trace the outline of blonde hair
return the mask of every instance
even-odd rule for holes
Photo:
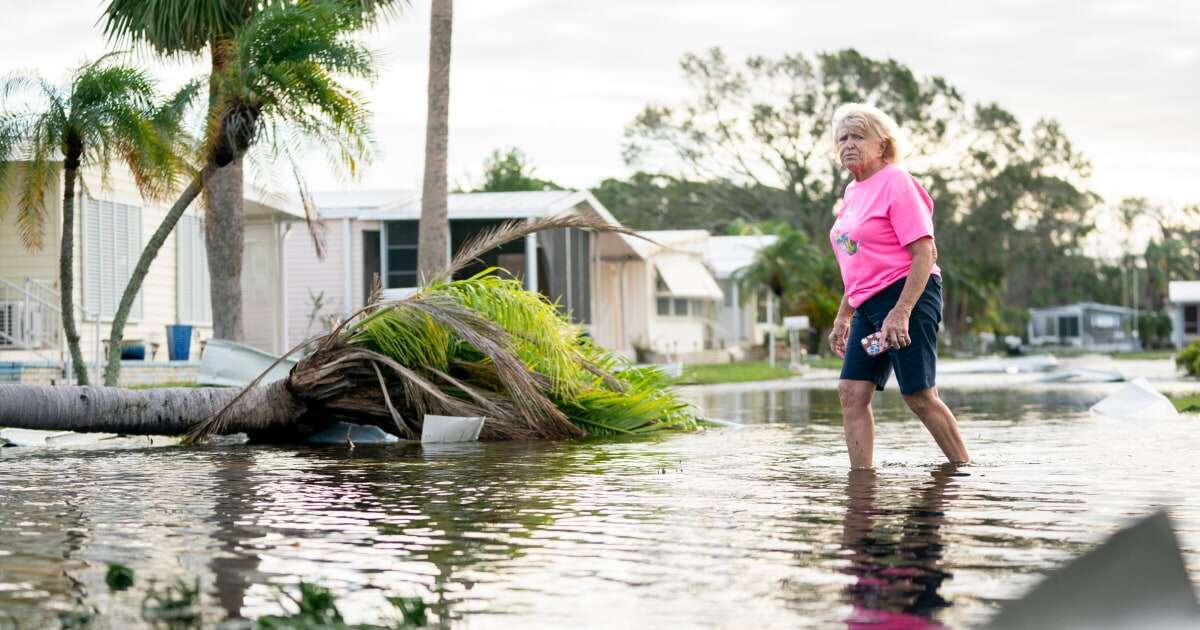
[[[837,108],[832,116],[832,129],[834,144],[836,148],[838,129],[846,123],[857,123],[885,142],[883,158],[886,163],[899,163],[903,159],[908,148],[905,135],[893,118],[874,106],[862,103],[846,103]]]

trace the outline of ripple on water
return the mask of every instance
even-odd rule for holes
[[[748,423],[745,428],[647,440],[471,445],[436,448],[273,448],[245,446],[0,451],[0,609],[37,627],[67,610],[94,610],[111,627],[136,627],[148,582],[200,578],[206,620],[278,613],[278,589],[304,579],[335,589],[349,621],[381,621],[390,595],[421,596],[441,619],[479,627],[728,627],[923,622],[968,628],[986,619],[999,600],[1015,597],[1055,565],[1086,550],[1129,519],[1166,505],[1175,517],[1193,576],[1200,575],[1200,475],[1190,461],[1200,442],[1190,420],[1134,425],[1087,416],[1089,397],[1077,393],[947,392],[976,461],[962,477],[939,467],[939,450],[893,393],[878,399],[877,472],[868,476],[847,474],[835,393],[822,391],[728,393],[695,401],[710,415]],[[139,582],[127,593],[108,594],[103,571],[115,561],[135,568]]]

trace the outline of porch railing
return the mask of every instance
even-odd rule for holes
[[[21,350],[28,351],[48,362],[57,364],[61,362],[62,327],[59,295],[47,281],[31,278],[16,279],[0,277],[0,350]]]

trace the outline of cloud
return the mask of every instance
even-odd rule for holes
[[[1191,0],[1153,2],[1018,0],[985,3],[932,0],[858,2],[765,0],[725,1],[615,0],[603,3],[538,0],[459,0],[455,5],[451,108],[450,173],[477,173],[486,154],[498,146],[518,145],[535,161],[542,176],[578,187],[626,172],[619,153],[624,127],[645,104],[679,102],[689,95],[677,65],[681,55],[719,45],[737,62],[752,54],[776,55],[854,47],[869,55],[895,58],[922,75],[939,74],[961,89],[970,101],[997,101],[1028,122],[1044,117],[1056,118],[1095,164],[1094,187],[1107,197],[1140,194],[1164,200],[1200,202],[1200,194],[1191,183],[1200,163],[1182,139],[1200,137],[1200,119],[1192,111],[1200,96],[1200,16]],[[381,155],[359,185],[384,188],[421,181],[429,13],[425,3],[414,3],[403,14],[366,36],[385,61],[379,81],[369,90]],[[22,25],[0,41],[0,52],[9,68],[33,67],[53,77],[104,50],[105,42],[96,23],[103,5],[71,0],[16,0]],[[310,168],[313,186],[342,186],[317,158]],[[158,70],[167,82],[179,82],[201,67],[178,65]]]

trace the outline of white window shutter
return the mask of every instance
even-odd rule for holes
[[[185,215],[177,226],[177,299],[178,317],[181,322],[198,323],[210,323],[212,318],[211,311],[210,284],[203,236],[204,226],[202,218],[193,216]]]
[[[100,268],[101,248],[99,206],[97,202],[89,197],[85,197],[83,205],[83,233],[81,238],[83,249],[83,306],[86,317],[94,317],[99,312],[100,302]]]
[[[213,319],[211,301],[211,280],[208,266],[204,224],[203,220],[197,220],[194,229],[195,239],[193,249],[195,274],[198,279],[193,299],[199,305],[198,312],[198,322],[211,323]]]
[[[135,206],[85,197],[83,220],[83,304],[88,314],[110,319],[114,316],[121,297],[131,277],[142,247],[141,209]],[[140,290],[129,313],[130,319],[140,319],[142,315],[142,294]]]
[[[128,283],[132,276],[134,268],[142,250],[142,231],[141,208],[134,206],[126,206],[127,210],[126,217],[128,228],[128,246],[124,273],[118,277],[123,279],[118,286],[115,299],[118,303]],[[129,316],[141,319],[143,312],[141,287],[136,295]]]
[[[186,215],[181,217],[175,231],[176,235],[176,303],[176,319],[181,322],[191,321],[193,309],[191,301],[192,293],[192,231],[194,227],[194,221],[192,217]]]

